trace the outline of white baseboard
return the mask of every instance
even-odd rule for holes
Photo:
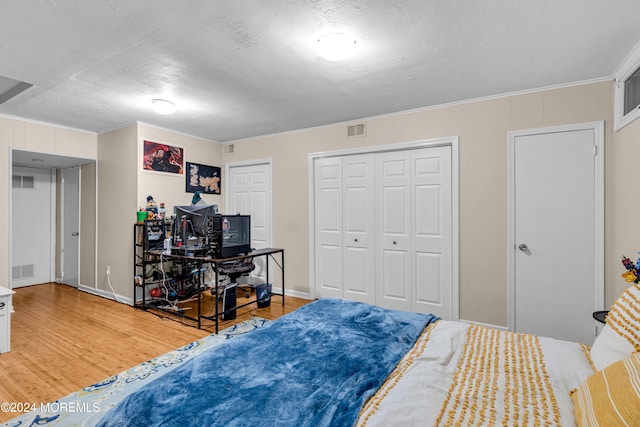
[[[290,296],[303,299],[311,299],[310,295],[308,292],[304,292],[289,290],[287,289],[285,292],[285,296]],[[274,286],[273,290],[274,292],[281,293],[283,289],[279,288],[275,288]]]
[[[132,298],[127,297],[120,295],[114,294],[110,292],[95,288],[84,285],[78,285],[78,289],[85,292],[99,296],[132,306],[133,302]],[[285,296],[290,296],[299,298],[304,299],[311,299],[308,293],[296,291],[288,290],[285,292]],[[281,294],[281,288],[274,288],[273,291]]]
[[[77,289],[94,295],[99,296],[132,306],[133,304],[132,298],[127,297],[102,290],[80,284]]]

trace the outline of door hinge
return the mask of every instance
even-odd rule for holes
[[[595,144],[593,147],[593,155],[596,156],[598,155],[598,149],[596,148],[598,148]]]

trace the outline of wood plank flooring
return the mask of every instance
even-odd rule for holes
[[[170,314],[158,315],[81,291],[65,285],[51,283],[16,289],[13,298],[14,312],[12,319],[11,351],[0,355],[0,402],[27,402],[39,404],[53,401],[124,370],[214,332],[213,322],[205,320],[200,330],[193,326],[195,322],[181,319]],[[311,301],[292,297],[285,297],[286,304],[283,308],[281,297],[274,296],[269,307],[258,309],[255,304],[239,309],[236,319],[220,323],[220,330],[254,316],[273,320]],[[203,305],[209,310],[214,298],[207,292],[203,292]],[[19,415],[0,411],[0,423]],[[240,297],[238,303],[245,300]]]

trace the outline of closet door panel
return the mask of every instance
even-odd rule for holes
[[[433,313],[445,318],[450,318],[452,312],[451,289],[452,284],[451,263],[452,240],[451,181],[451,150],[449,146],[415,150],[412,162],[412,186],[413,194],[411,212],[413,228],[414,272],[412,287],[413,293],[411,311]]]
[[[377,253],[377,284],[376,301],[378,305],[390,308],[404,310],[411,310],[411,293],[410,284],[412,263],[411,258],[411,237],[410,208],[411,198],[410,177],[411,165],[408,151],[395,152],[379,153],[375,154],[377,206],[376,211],[378,215],[376,222],[378,236],[376,249]]]
[[[320,158],[314,160],[315,266],[315,288],[317,297],[336,297],[365,302],[393,309],[433,313],[447,319],[452,318],[453,305],[452,238],[452,187],[451,146],[443,146]]]
[[[375,197],[373,183],[374,171],[373,155],[368,153],[363,155],[349,155],[342,158],[343,170],[343,198],[344,210],[343,214],[344,228],[343,242],[344,254],[343,274],[344,280],[344,296],[347,299],[375,304],[375,254],[374,247],[375,243],[374,202]]]
[[[316,259],[315,268],[316,296],[320,298],[331,297],[340,299],[343,295],[343,284],[342,267],[343,253],[342,242],[343,236],[342,213],[342,203],[343,199],[341,161],[338,157],[317,159],[314,166],[315,192],[315,230],[316,242],[315,249]]]
[[[387,249],[381,250],[382,262],[382,275],[377,278],[382,279],[377,286],[379,286],[377,304],[384,307],[402,310],[407,310],[411,296],[409,293],[410,289],[407,285],[410,277],[410,264],[408,261],[409,255],[407,251]]]

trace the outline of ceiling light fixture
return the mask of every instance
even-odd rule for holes
[[[161,99],[152,99],[152,107],[155,112],[159,114],[165,115],[169,115],[174,113],[178,110],[175,104],[167,100]]]
[[[343,33],[329,33],[317,39],[315,48],[318,55],[330,61],[340,61],[351,55],[354,51],[358,41],[353,37]]]

